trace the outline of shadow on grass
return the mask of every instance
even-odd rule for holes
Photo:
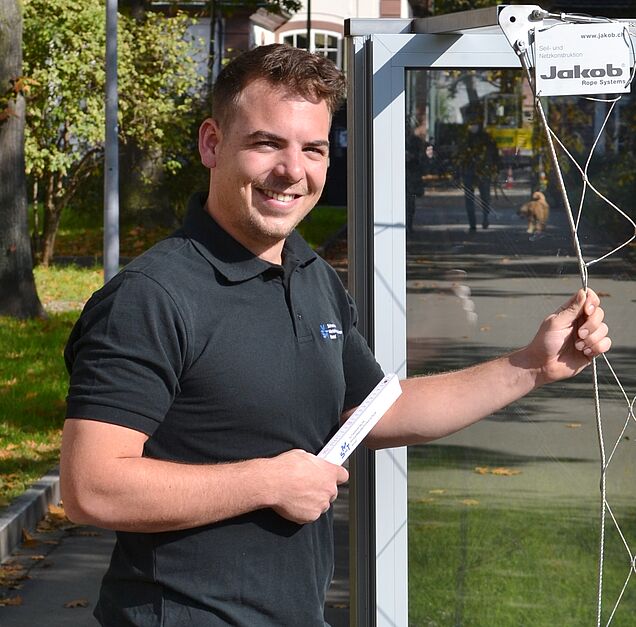
[[[530,455],[517,454],[508,452],[495,451],[478,447],[456,445],[434,444],[409,446],[408,453],[409,470],[426,469],[424,468],[473,470],[477,466],[498,466],[515,467],[538,462],[555,462],[554,456]],[[578,457],[559,457],[559,463],[589,463],[589,459]]]

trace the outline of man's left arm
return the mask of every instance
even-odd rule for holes
[[[478,421],[545,384],[574,376],[590,364],[593,358],[609,350],[611,343],[598,296],[589,288],[586,293],[581,289],[563,306],[544,320],[532,341],[522,349],[496,359],[458,371],[407,379],[401,382],[403,393],[366,438],[365,444],[373,449],[422,443],[446,436]]]

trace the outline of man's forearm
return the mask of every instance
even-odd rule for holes
[[[328,509],[338,493],[337,486],[349,478],[346,470],[304,451],[295,449],[273,457],[221,464],[191,464],[160,460],[141,456],[147,435],[121,426],[84,419],[67,419],[64,429],[61,462],[61,488],[66,511],[73,521],[123,531],[154,532],[192,528],[235,517],[248,512],[268,507],[289,520],[302,524],[315,520]]]
[[[455,432],[478,421],[530,392],[537,384],[538,371],[529,362],[525,351],[519,351],[463,370],[435,375],[410,378],[401,382],[403,393],[367,437],[365,444],[372,448],[382,448],[428,442]]]
[[[212,523],[271,505],[273,492],[268,484],[264,465],[268,460],[252,460],[230,464],[204,465],[183,464],[141,457],[112,460],[92,476],[77,477],[63,470],[62,495],[67,513],[73,521],[122,531],[153,532],[190,528]]]
[[[559,309],[545,318],[531,342],[524,348],[494,360],[456,372],[412,379],[402,382],[403,393],[366,439],[367,446],[377,448],[421,443],[451,434],[485,417],[520,398],[540,385],[569,378],[577,374],[590,364],[593,358],[609,350],[611,342],[598,296],[593,290],[579,291]]]

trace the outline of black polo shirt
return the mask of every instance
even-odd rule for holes
[[[282,267],[258,259],[222,230],[204,210],[205,195],[192,198],[183,228],[139,257],[91,298],[72,332],[64,355],[71,375],[67,416],[92,419],[130,427],[148,434],[144,456],[191,463],[214,463],[273,456],[297,447],[316,454],[337,428],[341,411],[358,405],[384,375],[356,329],[356,309],[334,271],[294,232],[285,243]],[[306,626],[323,625],[323,604],[333,570],[332,512],[307,525],[292,524],[267,508],[222,522],[189,530],[148,534],[120,532],[96,612],[104,625]]]

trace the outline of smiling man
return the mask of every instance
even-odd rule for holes
[[[331,118],[343,98],[344,78],[330,61],[302,50],[272,44],[247,52],[224,68],[214,89],[214,116],[201,124],[200,157],[210,172],[209,191],[192,196],[183,228],[133,261],[90,299],[72,332],[64,355],[71,375],[61,461],[62,495],[70,519],[117,530],[117,541],[95,613],[101,624],[112,627],[324,626],[323,607],[333,570],[332,504],[348,472],[315,456],[384,375],[356,326],[356,309],[333,270],[308,247],[294,228],[319,200],[328,167],[328,137]],[[403,394],[366,439],[369,446],[382,447],[429,441],[468,426],[541,385],[575,375],[611,345],[597,295],[578,292],[560,310],[547,317],[530,344],[515,352],[459,372],[402,381]]]
[[[285,86],[273,87],[266,79],[256,79],[249,83],[234,101],[231,114],[223,113],[216,119],[207,119],[200,128],[200,151],[203,164],[211,170],[210,185],[206,209],[219,225],[256,255],[273,263],[281,264],[283,243],[297,225],[318,202],[324,185],[329,159],[329,134],[331,115],[327,102],[309,94],[304,96],[288,92]],[[219,102],[214,111],[224,104]]]

